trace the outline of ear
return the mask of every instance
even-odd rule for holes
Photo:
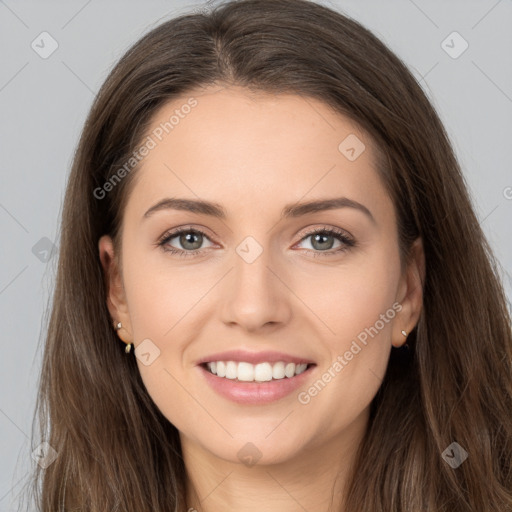
[[[117,332],[118,336],[127,343],[132,342],[132,332],[130,319],[122,278],[119,267],[119,255],[115,254],[114,244],[110,236],[105,235],[100,238],[98,243],[99,255],[103,269],[105,285],[107,292],[107,304],[112,320],[113,325],[121,322],[122,326]]]
[[[402,346],[406,342],[406,338],[401,331],[403,330],[408,334],[413,330],[419,319],[422,310],[423,302],[423,284],[425,280],[425,258],[422,237],[418,237],[412,245],[410,256],[405,273],[400,280],[399,291],[397,299],[402,308],[396,318],[393,327],[392,342],[393,346],[398,347]]]

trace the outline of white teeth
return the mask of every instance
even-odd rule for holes
[[[270,363],[264,362],[266,363],[260,363],[255,366],[254,376],[254,380],[260,382],[268,381],[272,380],[273,371],[272,373],[272,367]]]
[[[216,374],[220,377],[225,377],[226,375],[226,365],[224,362],[220,361],[216,363],[217,368],[217,372]]]
[[[293,363],[288,363],[285,367],[285,376],[290,378],[294,376],[295,372],[295,364]]]
[[[297,375],[304,372],[307,369],[308,365],[307,363],[303,363],[296,366],[295,373]]]
[[[283,362],[278,362],[273,365],[272,370],[272,377],[275,379],[283,379],[285,376],[285,366]]]
[[[239,362],[237,370],[238,380],[243,381],[252,381],[254,380],[255,370],[254,365],[247,363],[243,362]]]
[[[236,363],[232,361],[228,361],[226,364],[226,373],[225,377],[229,379],[236,379],[237,377],[237,365]]]
[[[302,373],[307,369],[308,365],[306,362],[301,364],[278,362],[273,364],[265,362],[254,365],[248,362],[220,361],[208,362],[207,366],[211,373],[215,374],[220,377],[224,377],[230,379],[238,379],[239,381],[252,382],[252,381],[261,382],[284,379],[285,377],[289,378]]]

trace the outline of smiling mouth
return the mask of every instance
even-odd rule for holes
[[[309,370],[316,365],[313,363],[304,363],[298,364],[282,361],[274,363],[265,362],[254,364],[242,361],[212,361],[199,365],[212,374],[220,378],[228,379],[239,382],[255,382],[259,383],[264,382],[278,381],[295,377]]]

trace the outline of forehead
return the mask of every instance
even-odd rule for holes
[[[159,109],[153,117],[145,136],[153,141],[152,148],[142,161],[129,205],[139,211],[167,195],[208,199],[228,205],[232,203],[272,208],[295,200],[344,195],[358,201],[369,200],[385,208],[391,206],[376,168],[377,149],[371,139],[354,122],[338,113],[319,100],[292,94],[255,93],[240,87],[213,87],[198,89],[169,102]]]

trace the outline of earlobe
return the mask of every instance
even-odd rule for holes
[[[123,341],[128,342],[130,337],[130,324],[126,299],[119,270],[118,257],[115,253],[113,241],[110,236],[104,235],[99,240],[98,244],[99,256],[103,271],[106,293],[106,300],[108,309],[112,320],[112,324],[114,328],[120,322],[122,326],[121,329],[116,329],[117,334]]]
[[[423,302],[423,289],[426,270],[424,253],[422,240],[419,236],[413,243],[407,268],[402,287],[402,299],[400,302],[402,306],[399,317],[397,317],[393,334],[393,346],[398,347],[402,346],[406,341],[407,337],[417,324],[422,310]]]

